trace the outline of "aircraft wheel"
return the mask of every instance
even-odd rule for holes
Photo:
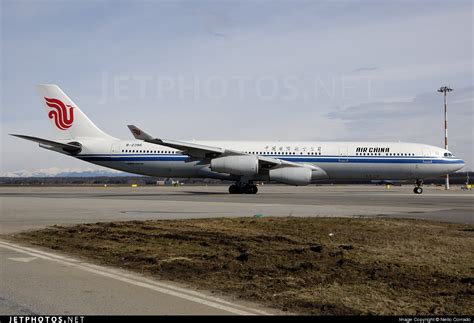
[[[230,186],[229,189],[229,193],[232,194],[237,194],[241,193],[240,188],[236,185],[234,184]]]
[[[423,188],[421,187],[415,187],[414,190],[413,190],[415,194],[422,194],[423,192]]]
[[[245,194],[256,194],[258,191],[258,189],[256,185],[246,185],[243,190]]]
[[[258,189],[256,185],[251,185],[250,188],[250,194],[256,194],[258,191]]]

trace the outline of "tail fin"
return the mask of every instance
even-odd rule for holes
[[[84,137],[93,138],[111,138],[110,136],[98,128],[79,108],[57,85],[51,84],[40,84],[38,87],[43,103],[55,129],[64,137],[68,136],[72,139]]]

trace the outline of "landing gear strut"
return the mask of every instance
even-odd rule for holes
[[[421,179],[417,179],[416,182],[415,187],[413,191],[416,194],[422,194],[423,192],[423,187],[422,189],[423,184],[423,180]]]
[[[246,184],[242,185],[236,184],[234,184],[229,187],[229,193],[232,194],[256,194],[258,191],[258,189],[256,185],[252,184]]]

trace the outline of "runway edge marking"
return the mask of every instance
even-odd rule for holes
[[[0,246],[2,242],[5,244],[17,247],[17,248],[36,253],[44,255],[48,257],[56,258],[62,260],[72,263],[76,263],[89,268],[96,270],[104,271],[104,270],[116,275],[141,281],[152,285],[177,291],[183,293],[192,295],[210,300],[237,308],[247,310],[249,308],[223,300],[216,297],[210,296],[194,291],[187,289],[182,288],[165,283],[156,281],[139,276],[135,274],[129,274],[113,268],[108,268],[101,266],[83,262],[73,258],[61,256],[61,255],[49,253],[45,251],[40,250],[23,246],[19,246],[11,243],[0,240]],[[270,313],[252,308],[252,312],[264,315],[271,315]]]
[[[164,283],[160,283],[146,278],[136,276],[132,274],[122,273],[112,269],[79,261],[75,259],[54,254],[27,247],[20,246],[0,239],[0,247],[43,259],[60,263],[61,264],[73,267],[89,272],[114,279],[144,288],[149,289],[180,298],[232,313],[239,315],[254,315],[258,314],[265,315],[273,315],[265,311],[254,309],[249,309],[243,306],[236,304],[214,297],[210,296],[194,291],[181,288]]]

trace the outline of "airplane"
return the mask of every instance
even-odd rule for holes
[[[455,157],[450,151],[437,147],[423,144],[394,142],[258,141],[185,141],[171,140],[155,137],[134,125],[128,126],[135,140],[123,140],[113,137],[99,129],[56,84],[42,84],[37,87],[48,116],[61,138],[67,139],[50,140],[26,135],[10,134],[17,137],[39,143],[40,147],[47,149],[98,165],[130,173],[159,177],[204,178],[226,180],[236,182],[229,187],[229,194],[257,194],[258,188],[254,183],[258,181],[270,181],[297,186],[310,185],[313,181],[332,179],[375,180],[415,180],[414,194],[422,194],[423,178],[443,176],[456,171],[464,167],[464,160]]]

